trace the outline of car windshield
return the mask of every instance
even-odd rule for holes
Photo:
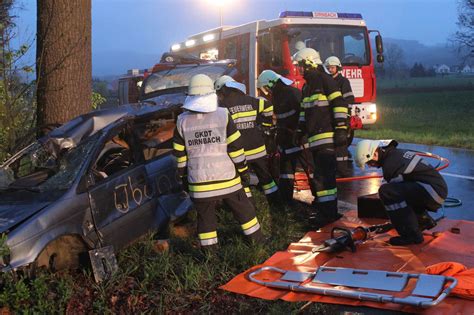
[[[15,157],[5,163],[0,169],[0,189],[4,190],[9,189],[23,189],[41,192],[55,190],[66,190],[70,188],[94,146],[98,138],[100,133],[97,133],[78,145],[61,154],[58,158],[48,150],[47,146],[37,141],[26,148]]]
[[[366,29],[365,27],[349,26],[315,25],[298,25],[288,27],[289,42],[291,56],[298,51],[296,47],[304,43],[306,47],[313,48],[319,52],[323,61],[330,56],[337,56],[343,65],[370,65],[370,53]]]
[[[153,73],[143,82],[143,92],[145,95],[159,91],[183,87],[183,88],[187,87],[192,76],[199,74],[204,74],[210,77],[214,81],[225,73],[229,68],[227,63],[212,63],[214,64],[194,65],[180,65],[173,68]]]

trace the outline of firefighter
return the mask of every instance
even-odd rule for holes
[[[280,194],[284,202],[288,204],[292,204],[296,168],[298,161],[308,174],[308,180],[312,191],[315,197],[315,184],[312,178],[312,172],[309,171],[312,165],[312,154],[307,150],[308,144],[295,144],[295,139],[299,123],[301,92],[296,88],[292,86],[292,81],[278,74],[271,70],[264,70],[258,77],[257,86],[266,94],[271,94],[274,107],[274,111],[276,119],[277,135],[276,140],[280,156],[280,171],[279,182]]]
[[[336,157],[334,147],[345,145],[347,136],[347,106],[333,78],[325,72],[319,53],[311,48],[304,48],[293,55],[293,62],[299,66],[306,83],[303,88],[302,111],[300,129],[308,135],[308,142],[313,155],[315,168],[314,176],[317,186],[316,198],[314,204],[316,209],[310,218],[315,228],[321,227],[337,220],[342,216],[338,213],[337,204],[336,171]]]
[[[224,75],[219,78],[215,81],[214,86],[218,96],[220,106],[224,107],[228,109],[237,128],[240,132],[243,146],[248,166],[254,171],[258,178],[260,186],[271,206],[279,206],[278,188],[271,174],[267,158],[267,154],[264,135],[264,129],[270,129],[273,125],[272,119],[273,111],[273,107],[271,103],[263,99],[254,98],[246,94],[246,89],[244,84],[235,81],[232,77]],[[244,187],[247,196],[251,199],[251,193],[249,187]]]
[[[335,56],[329,56],[325,61],[324,65],[336,82],[338,87],[342,94],[343,99],[345,100],[347,104],[354,104],[355,100],[354,97],[349,80],[341,74],[342,69],[342,65],[339,59]],[[346,144],[335,147],[337,166],[337,173],[342,177],[348,177],[351,175],[349,169],[348,170],[349,152]],[[350,115],[349,110],[345,118],[349,120]],[[347,127],[351,126],[348,122]]]
[[[423,242],[422,230],[433,228],[436,224],[427,211],[435,211],[442,206],[447,196],[447,185],[442,176],[429,164],[414,152],[397,148],[398,142],[391,140],[386,141],[374,140],[362,140],[357,145],[354,158],[356,165],[363,169],[366,164],[373,167],[382,168],[384,179],[387,183],[381,185],[378,192],[390,219],[399,236],[390,238],[389,242],[393,245],[401,245],[418,244]]]
[[[212,80],[207,75],[199,74],[191,78],[187,96],[183,106],[185,112],[179,115],[177,121],[173,139],[173,148],[178,164],[178,175],[182,180],[193,202],[198,215],[197,222],[198,237],[203,251],[212,250],[218,246],[217,229],[216,206],[221,199],[231,210],[234,216],[241,225],[244,235],[257,242],[262,241],[263,237],[255,212],[255,208],[246,196],[242,184],[249,181],[248,169],[240,135],[227,109],[218,107],[218,103]]]

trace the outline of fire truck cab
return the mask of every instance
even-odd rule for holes
[[[351,106],[353,116],[359,117],[363,124],[374,124],[377,118],[376,109],[376,86],[374,68],[374,60],[369,39],[369,32],[361,14],[347,13],[319,12],[285,11],[280,14],[279,18],[272,20],[259,20],[239,26],[225,26],[209,30],[189,37],[186,41],[172,45],[171,52],[183,52],[193,55],[198,58],[211,60],[224,59],[236,59],[238,74],[235,79],[245,84],[250,95],[254,96],[258,95],[256,81],[259,73],[266,69],[270,69],[293,80],[295,86],[301,89],[304,83],[302,75],[292,63],[291,56],[304,46],[316,49],[321,55],[323,61],[330,56],[336,56],[340,59],[343,66],[342,75],[348,78],[355,96],[356,103]],[[377,59],[379,63],[383,61],[383,49],[380,34],[376,36]]]

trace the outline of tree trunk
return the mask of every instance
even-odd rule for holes
[[[47,125],[61,124],[79,115],[90,111],[91,107],[92,92],[91,83],[92,79],[91,68],[91,0],[37,0],[37,49],[36,53],[37,93],[37,124],[40,129]]]

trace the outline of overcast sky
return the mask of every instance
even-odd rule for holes
[[[185,40],[187,36],[219,26],[219,8],[212,3],[220,0],[92,0],[92,36],[93,72],[97,73],[104,56],[112,53],[157,55],[156,59],[174,43]],[[361,13],[366,21],[369,29],[379,29],[384,37],[417,40],[426,45],[444,44],[451,34],[455,33],[457,19],[456,0],[223,0],[228,3],[222,10],[224,25],[237,25],[259,19],[273,19],[278,17],[279,12],[286,10],[319,11]],[[33,37],[36,31],[36,0],[16,0],[23,8],[17,11],[20,40]]]

